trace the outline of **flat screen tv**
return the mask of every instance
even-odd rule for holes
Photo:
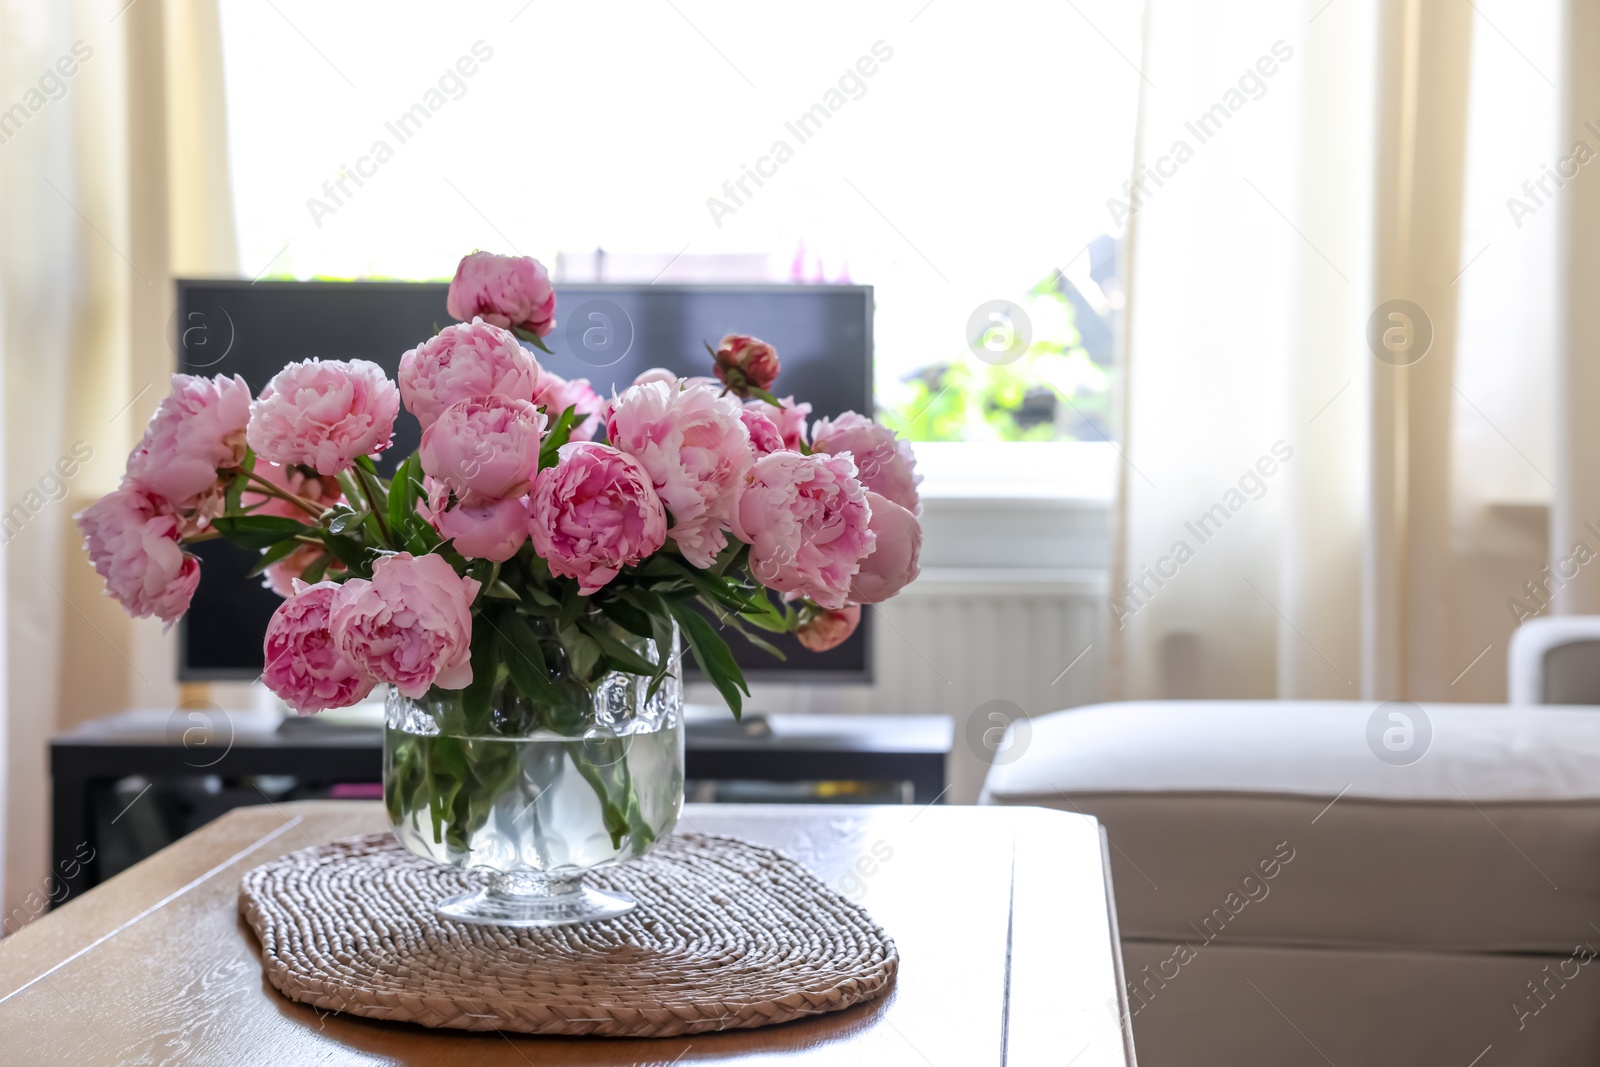
[[[691,285],[557,284],[557,329],[545,340],[554,354],[534,353],[539,362],[566,378],[587,378],[603,395],[626,388],[641,371],[658,365],[685,376],[710,374],[710,357],[704,348],[731,331],[756,335],[776,345],[783,364],[775,392],[812,403],[814,418],[850,410],[872,412],[873,308],[871,287],[826,285]],[[395,376],[402,354],[449,323],[445,283],[178,280],[171,338],[182,372],[206,375],[239,374],[255,394],[288,362],[309,358],[371,360]],[[255,555],[220,540],[192,546],[202,562],[202,580],[180,628],[180,680],[254,680],[262,668],[262,641],[268,619],[281,600],[247,575]],[[728,641],[750,682],[866,683],[871,681],[871,612],[851,639],[827,653],[809,653],[791,636],[775,640],[788,657],[781,662],[730,632]],[[419,444],[420,426],[402,409],[392,446],[378,466],[385,475]]]

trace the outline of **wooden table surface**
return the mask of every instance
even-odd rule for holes
[[[874,1067],[1128,1067],[1134,1060],[1121,999],[1121,968],[1100,828],[1090,817],[1029,808],[770,806],[687,805],[685,829],[736,835],[785,850],[870,911],[897,943],[902,958],[895,988],[879,1002],[778,1027],[656,1040],[560,1039],[433,1030],[318,1011],[283,999],[263,978],[258,944],[235,910],[239,878],[250,867],[295,849],[388,827],[378,802],[307,802],[236,810],[0,942],[0,1065],[345,1065],[411,1064],[529,1067],[702,1064],[867,1065]]]

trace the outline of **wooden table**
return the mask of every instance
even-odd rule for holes
[[[656,1040],[560,1039],[433,1030],[327,1013],[287,1001],[264,981],[255,937],[236,913],[236,893],[243,871],[285,852],[388,826],[377,802],[308,802],[237,809],[0,942],[0,1064],[105,1064],[348,1065],[407,1064],[536,1067],[567,1065],[775,1064],[892,1067],[1127,1067],[1134,1063],[1102,831],[1090,817],[1029,808],[766,806],[688,805],[684,828],[735,835],[783,849],[867,908],[896,941],[902,956],[896,987],[881,1002],[778,1027]]]

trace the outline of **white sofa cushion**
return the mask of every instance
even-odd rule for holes
[[[1384,761],[1410,757],[1367,740],[1376,703],[1209,701],[1096,705],[1043,716],[1012,736],[1014,759],[990,769],[984,802],[1040,805],[1095,814],[1107,828],[1124,937],[1211,943],[1401,948],[1454,951],[1570,951],[1578,941],[1599,940],[1600,859],[1600,709],[1448,705],[1384,708],[1379,725],[1393,730],[1387,712],[1398,709],[1431,730],[1425,753],[1409,766]],[[1294,859],[1272,863],[1287,847]]]
[[[1315,701],[1153,701],[1092,705],[1033,719],[1021,757],[992,769],[985,787],[997,796],[1047,795],[1068,780],[1077,791],[1143,793],[1181,791],[1271,793],[1332,798],[1345,789],[1349,797],[1460,802],[1463,791],[1475,801],[1600,799],[1600,708]],[[1432,736],[1423,755],[1407,765],[1384,762],[1368,743],[1369,719],[1378,710],[1384,732],[1404,729],[1387,716],[1425,714]]]

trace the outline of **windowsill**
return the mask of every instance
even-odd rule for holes
[[[967,595],[978,589],[989,595],[1055,597],[1069,595],[1100,597],[1106,594],[1107,577],[1105,569],[1090,567],[1072,568],[1041,566],[988,566],[942,567],[931,566],[922,569],[920,576],[903,591],[902,596],[930,596]]]
[[[1071,503],[1104,507],[1114,498],[1117,454],[1113,445],[1103,442],[913,442],[919,472],[925,477],[919,491],[925,503],[959,506],[963,501],[989,507],[998,502],[1053,505]]]

